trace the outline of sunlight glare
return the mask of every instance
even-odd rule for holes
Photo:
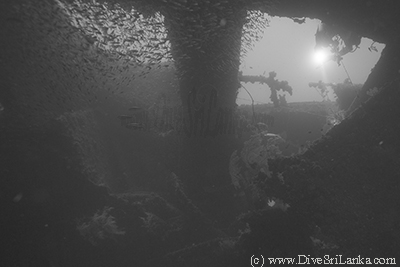
[[[327,61],[328,59],[328,53],[327,51],[322,49],[318,49],[318,50],[314,52],[313,59],[314,57],[314,62],[319,65],[320,65]]]

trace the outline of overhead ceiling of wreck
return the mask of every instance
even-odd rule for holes
[[[400,2],[396,0],[305,0],[211,0],[210,4],[217,7],[219,3],[223,5],[239,5],[247,8],[251,10],[259,10],[267,13],[272,16],[276,16],[294,18],[301,18],[305,17],[313,19],[318,19],[327,24],[343,28],[359,35],[381,43],[389,43],[398,42],[400,35],[398,29],[400,26]],[[127,7],[134,6],[138,8],[154,8],[155,11],[171,5],[175,6],[179,6],[187,8],[194,6],[198,7],[200,2],[202,5],[207,4],[207,0],[98,0],[99,2],[118,3],[122,6]]]

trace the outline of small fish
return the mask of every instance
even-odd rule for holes
[[[301,24],[305,23],[306,19],[304,18],[292,18],[292,20],[296,23]]]
[[[119,115],[118,118],[121,119],[128,119],[133,118],[133,116],[125,115]]]
[[[141,110],[141,108],[136,106],[132,106],[134,107],[131,107],[127,110],[134,111]]]
[[[144,129],[144,128],[143,124],[139,123],[130,123],[124,126],[127,127],[125,128],[136,130]]]

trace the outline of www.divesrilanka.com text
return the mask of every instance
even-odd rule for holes
[[[251,258],[251,267],[260,267],[265,264],[269,264],[271,265],[275,264],[279,265],[284,264],[320,264],[365,264],[371,265],[374,264],[378,265],[383,264],[396,264],[396,258],[379,258],[361,257],[360,255],[356,257],[344,257],[341,255],[329,256],[331,255],[326,255],[323,257],[312,257],[309,255],[298,255],[297,258],[271,258],[265,257],[261,255],[253,255]]]

